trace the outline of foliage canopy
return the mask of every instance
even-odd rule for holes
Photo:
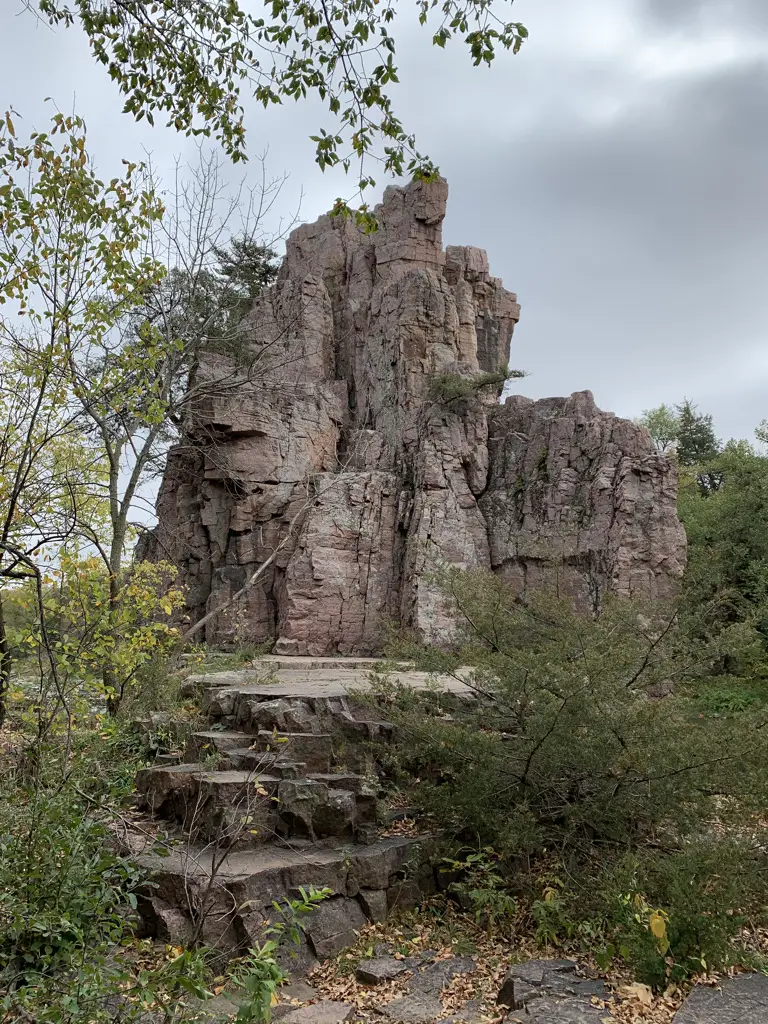
[[[338,130],[321,128],[312,138],[319,168],[360,161],[360,190],[376,183],[361,164],[364,156],[378,157],[387,173],[431,176],[437,171],[431,161],[417,151],[415,139],[396,115],[390,89],[397,83],[396,40],[390,29],[403,12],[395,0],[271,0],[256,12],[235,0],[77,0],[70,6],[63,0],[38,0],[39,11],[53,24],[79,25],[87,36],[95,59],[105,67],[125,99],[124,109],[138,119],[164,115],[168,124],[189,135],[214,135],[234,161],[245,157],[244,92],[266,107],[315,94],[338,124]],[[419,23],[432,29],[432,44],[441,48],[456,37],[463,39],[474,65],[491,64],[499,49],[517,52],[528,33],[521,23],[507,19],[512,0],[414,0]]]

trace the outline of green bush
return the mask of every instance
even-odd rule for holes
[[[506,381],[526,376],[522,371],[510,370],[504,366],[497,371],[470,374],[453,372],[433,375],[430,379],[428,393],[429,397],[432,401],[448,405],[456,401],[467,399],[487,391],[499,395]]]
[[[0,988],[6,994],[2,1005],[8,1011],[17,1006],[34,1007],[35,1020],[79,1020],[78,1013],[94,999],[103,1001],[108,976],[117,972],[109,967],[109,950],[122,938],[125,928],[124,908],[132,905],[138,878],[135,868],[112,852],[106,830],[87,804],[68,787],[59,791],[41,791],[25,794],[23,790],[5,791],[0,816]],[[51,1016],[58,1005],[60,1017]]]
[[[645,608],[620,599],[606,600],[599,615],[590,618],[576,614],[568,603],[542,591],[521,602],[497,577],[481,571],[444,570],[436,577],[455,607],[460,636],[453,650],[425,649],[416,642],[400,642],[395,651],[425,669],[464,677],[470,692],[463,697],[434,688],[415,692],[381,677],[374,698],[399,730],[395,752],[403,777],[413,779],[411,801],[427,810],[459,841],[493,849],[500,866],[495,878],[510,877],[510,890],[543,945],[579,945],[623,955],[642,976],[657,985],[727,961],[743,907],[755,907],[768,891],[752,847],[718,838],[765,806],[768,780],[762,738],[766,717],[762,702],[737,701],[727,715],[708,713],[678,685],[678,694],[657,698],[690,671],[690,643],[679,631],[675,608]],[[720,873],[728,858],[735,858],[731,874]]]
[[[122,919],[117,910],[126,899],[130,900],[136,879],[128,865],[111,853],[103,827],[86,813],[81,803],[70,796],[45,795],[36,797],[29,811],[29,822],[9,820],[8,807],[4,808],[0,853],[0,974],[11,988],[34,978],[64,969],[82,949],[117,940],[122,930]]]
[[[678,982],[692,975],[744,962],[745,950],[735,941],[748,917],[764,915],[766,891],[766,870],[762,857],[753,845],[723,838],[712,837],[688,843],[672,853],[645,852],[639,857],[625,859],[610,870],[599,886],[606,903],[605,915],[613,934],[613,947],[630,965],[639,979],[655,988],[662,988],[671,982]]]
[[[403,740],[398,749],[404,769],[419,780],[417,799],[459,834],[465,832],[506,855],[533,855],[545,849],[559,849],[565,859],[590,857],[596,847],[632,848],[662,833],[681,834],[714,811],[711,793],[728,793],[759,802],[766,794],[766,779],[761,764],[760,722],[743,715],[735,720],[701,718],[683,698],[652,699],[647,693],[678,673],[674,611],[647,610],[619,600],[606,601],[602,613],[593,619],[576,614],[567,602],[541,592],[522,602],[493,574],[449,570],[440,578],[465,626],[462,645],[448,653],[405,644],[399,650],[426,668],[451,673],[469,665],[472,700],[458,702],[455,695],[384,685],[380,691],[388,715],[397,722]]]
[[[130,934],[130,916],[140,878],[134,865],[117,855],[108,826],[114,818],[114,805],[130,790],[138,759],[111,722],[109,732],[50,730],[48,743],[31,742],[4,758],[0,794],[0,990],[3,994],[0,1005],[10,1019],[62,1022],[91,1022],[113,1020],[109,1001],[120,996],[123,985],[140,987],[113,952]]]

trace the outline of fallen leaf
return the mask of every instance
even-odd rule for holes
[[[619,989],[619,993],[622,997],[637,1000],[644,1006],[650,1007],[653,1002],[653,994],[650,987],[639,982],[635,982],[626,985]]]

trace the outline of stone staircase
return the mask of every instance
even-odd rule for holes
[[[393,909],[411,905],[436,888],[432,871],[425,863],[429,837],[389,835],[378,811],[380,785],[375,755],[392,739],[393,727],[350,696],[350,690],[365,688],[372,661],[364,659],[263,659],[259,669],[188,676],[186,686],[199,692],[206,726],[188,737],[183,758],[166,759],[137,773],[136,788],[139,809],[167,824],[168,846],[141,854],[138,861],[151,872],[152,883],[138,904],[145,932],[178,945],[196,939],[231,956],[264,939],[264,927],[274,915],[273,902],[296,898],[302,886],[328,887],[334,892],[310,917],[306,945],[291,970],[309,969],[316,958],[328,956],[354,941],[354,931],[368,921],[383,921]],[[402,670],[410,685],[426,685],[426,675]],[[452,689],[461,689],[455,680],[445,680]]]
[[[225,671],[188,677],[186,687],[200,695],[208,723],[188,738],[184,759],[166,757],[137,775],[138,805],[163,824],[168,841],[135,856],[152,877],[138,904],[145,932],[177,946],[193,940],[220,950],[225,960],[264,940],[266,923],[275,917],[274,902],[297,897],[300,887],[329,887],[334,893],[307,917],[306,937],[296,956],[286,955],[285,967],[297,976],[355,941],[355,931],[433,893],[439,881],[429,865],[430,837],[388,835],[377,812],[376,752],[392,738],[392,728],[350,697],[350,691],[366,688],[371,659],[264,658],[259,670]],[[405,987],[373,1012],[361,1015],[349,1004],[322,1001],[308,986],[308,1004],[281,1017],[285,1024],[329,1024],[356,1019],[429,1024],[439,1018],[446,1024],[488,1020],[473,998],[449,1018],[439,997],[454,975],[477,971],[474,958],[454,957],[437,962],[426,952],[402,961],[381,955],[358,963],[357,978],[374,987],[405,971],[413,974]],[[613,1016],[610,989],[601,980],[578,977],[571,962],[535,960],[511,966],[496,998],[498,1018],[506,1024],[617,1024],[627,1016]],[[768,1020],[768,979],[759,973],[725,979],[720,987],[697,987],[674,1016],[673,1024],[762,1024]],[[414,687],[426,685],[428,677],[402,668],[400,678]],[[440,685],[461,693],[462,683],[445,678]]]

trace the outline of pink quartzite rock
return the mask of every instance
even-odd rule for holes
[[[144,545],[143,556],[169,559],[180,565],[193,621],[222,606],[291,534],[256,585],[207,624],[202,637],[211,642],[276,639],[283,654],[376,653],[387,620],[415,627],[432,643],[452,636],[452,617],[428,576],[435,564],[492,568],[522,592],[556,572],[578,606],[592,608],[606,591],[645,597],[668,596],[676,587],[685,561],[685,537],[676,515],[675,468],[654,450],[645,430],[597,409],[589,392],[535,402],[516,396],[498,406],[498,389],[451,401],[434,398],[430,386],[437,375],[494,372],[505,363],[520,310],[515,297],[490,275],[486,253],[473,247],[441,247],[448,185],[441,181],[388,188],[378,209],[379,231],[366,235],[347,219],[323,217],[292,232],[277,283],[256,300],[243,325],[243,356],[202,353],[192,382],[195,395],[182,443],[171,452],[157,505],[159,526]]]

